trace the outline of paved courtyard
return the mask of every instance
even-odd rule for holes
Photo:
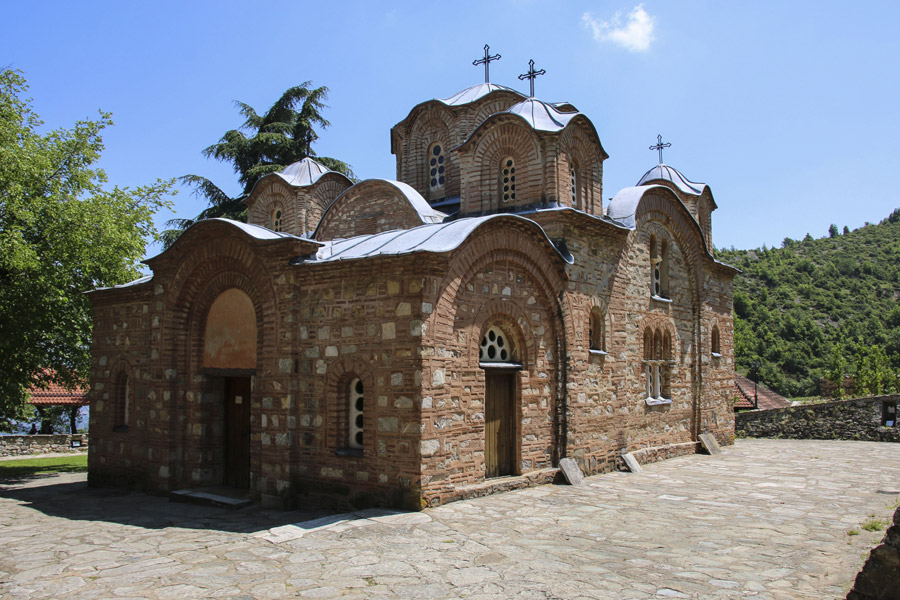
[[[548,599],[741,598],[816,599],[844,597],[868,553],[885,532],[868,532],[860,526],[873,515],[888,521],[900,496],[900,445],[887,443],[771,440],[740,440],[717,456],[693,455],[645,466],[643,474],[615,473],[588,478],[584,487],[547,486],[455,503],[420,513],[367,512],[339,517],[251,508],[232,510],[173,503],[161,497],[87,488],[83,474],[64,474],[22,482],[0,482],[0,598],[397,598]]]

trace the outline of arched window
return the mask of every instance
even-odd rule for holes
[[[124,372],[120,372],[117,376],[115,381],[113,407],[113,429],[119,431],[127,431],[130,408],[130,388],[128,375]]]
[[[717,325],[713,325],[711,333],[711,352],[713,357],[716,358],[721,357],[721,353],[720,336],[719,329]]]
[[[433,191],[442,188],[446,182],[445,174],[446,168],[444,150],[440,144],[434,143],[429,147],[428,158],[428,171],[429,189]]]
[[[499,172],[499,180],[500,198],[503,203],[507,203],[516,200],[516,168],[514,160],[510,155],[501,161]]]
[[[589,329],[590,351],[606,353],[605,332],[604,321],[601,313],[599,309],[594,309],[590,316]]]
[[[276,207],[273,211],[272,216],[272,230],[278,232],[282,231],[283,221],[283,212],[280,207]]]
[[[645,381],[646,404],[652,405],[671,404],[670,378],[670,371],[673,363],[672,356],[672,340],[669,331],[664,332],[660,329],[652,330],[648,327],[644,332],[643,341],[644,349],[643,370]]]
[[[653,297],[668,299],[668,241],[664,239],[658,242],[657,237],[652,235],[650,239],[651,281],[651,293]]]
[[[579,199],[579,179],[577,172],[577,165],[573,162],[570,166],[571,199],[571,205],[575,208],[580,208]]]
[[[510,362],[514,360],[513,355],[513,350],[508,337],[502,330],[495,326],[487,331],[481,342],[480,349],[480,362]]]
[[[355,378],[350,381],[348,389],[348,447],[352,449],[362,449],[364,425],[364,389],[362,381],[358,378]]]

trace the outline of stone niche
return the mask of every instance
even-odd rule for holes
[[[252,369],[256,367],[257,357],[257,329],[255,309],[252,301],[248,295],[239,289],[233,288],[225,291],[217,297],[210,308],[207,316],[204,339],[203,366],[208,368],[229,369]]]

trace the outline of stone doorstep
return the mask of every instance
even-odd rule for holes
[[[199,489],[188,489],[176,490],[169,493],[169,498],[170,502],[182,502],[202,505],[222,507],[234,509],[242,508],[254,504],[246,491],[236,490],[225,488],[201,488]]]
[[[380,508],[372,508],[348,513],[336,514],[277,527],[253,535],[276,544],[300,538],[307,534],[322,530],[330,530],[339,532],[374,523],[398,523],[408,525],[432,521],[431,517],[422,513]]]
[[[559,471],[559,468],[546,468],[520,475],[514,475],[492,478],[480,483],[454,488],[451,493],[441,499],[443,504],[450,500],[460,500],[486,496],[501,492],[553,483]]]

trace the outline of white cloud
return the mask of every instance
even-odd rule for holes
[[[609,21],[597,20],[588,11],[583,15],[582,21],[587,28],[591,30],[595,40],[599,42],[611,42],[620,46],[631,52],[643,52],[648,50],[654,38],[653,33],[655,19],[644,10],[643,4],[639,4],[629,12],[623,25],[621,11],[617,11]]]

